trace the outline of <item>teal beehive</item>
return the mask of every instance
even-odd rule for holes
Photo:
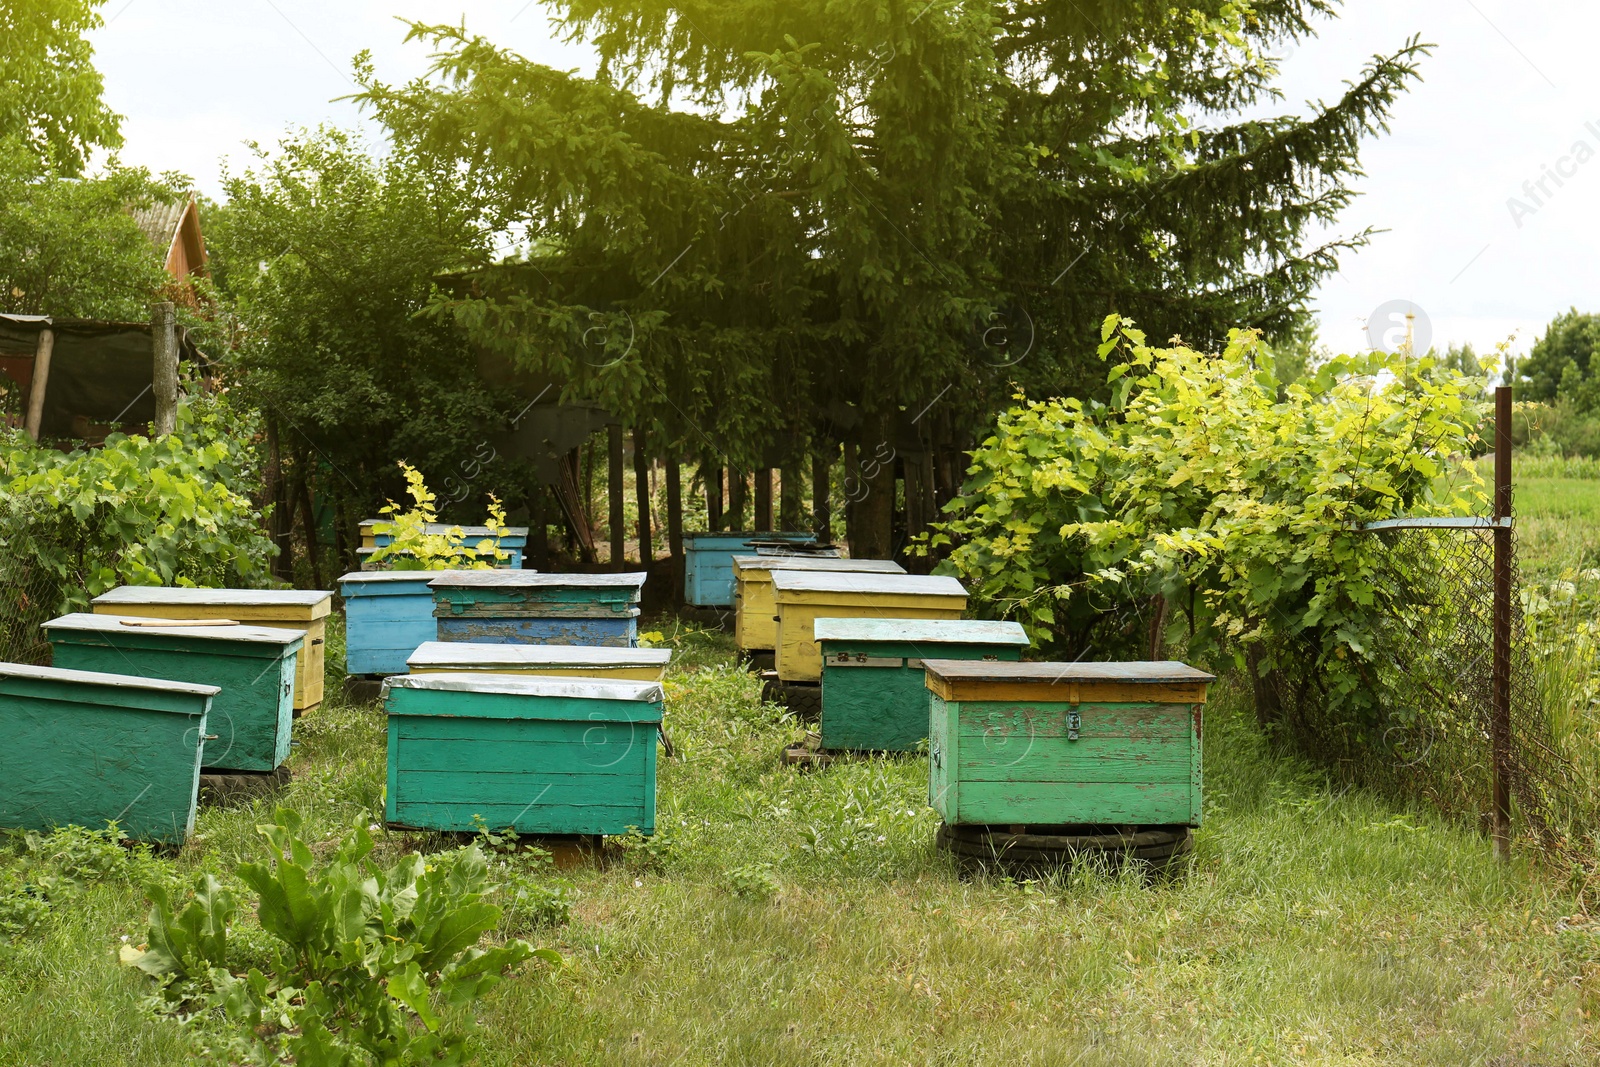
[[[656,682],[452,673],[393,676],[384,683],[388,733],[387,822],[398,828],[468,832],[486,826],[534,834],[622,834],[632,827],[648,834],[654,830],[657,737],[663,714],[663,688]]]
[[[209,706],[219,690],[215,686],[15,664],[0,664],[0,727],[6,742],[0,745],[0,827],[46,831],[69,824],[99,829],[112,820],[132,839],[181,844],[192,831]]]
[[[289,755],[293,720],[293,695],[297,658],[305,639],[304,631],[245,625],[173,625],[171,620],[79,613],[49,621],[43,627],[52,645],[55,667],[210,685],[221,688],[210,708],[208,732],[216,737],[205,744],[202,766],[209,771],[268,772],[280,766]]]

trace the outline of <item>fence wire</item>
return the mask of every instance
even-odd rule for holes
[[[1456,819],[1488,829],[1492,803],[1493,761],[1492,747],[1494,537],[1490,529],[1403,529],[1372,530],[1384,595],[1376,607],[1380,622],[1363,679],[1373,701],[1363,722],[1332,714],[1315,671],[1278,670],[1264,681],[1299,746],[1364,784],[1404,800],[1419,800]],[[1564,848],[1579,784],[1551,726],[1534,668],[1536,657],[1524,623],[1513,549],[1509,777],[1515,830],[1549,848]]]
[[[46,665],[50,660],[50,647],[41,629],[43,623],[68,611],[81,609],[87,601],[85,574],[66,560],[82,560],[85,534],[79,524],[66,520],[53,509],[43,509],[17,498],[0,498],[0,662]]]

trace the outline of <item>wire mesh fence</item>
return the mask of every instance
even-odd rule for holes
[[[43,623],[65,612],[82,608],[87,603],[86,574],[69,560],[83,560],[85,531],[70,516],[54,509],[41,507],[21,498],[0,498],[0,662],[48,664],[51,650],[40,628]]]
[[[1282,669],[1263,679],[1298,747],[1365,785],[1402,800],[1419,801],[1461,821],[1490,828],[1494,778],[1493,731],[1494,532],[1487,528],[1403,528],[1370,531],[1383,579],[1375,641],[1361,675],[1370,700],[1361,719],[1333,711],[1315,670]],[[1513,546],[1511,616],[1510,733],[1505,762],[1515,832],[1548,848],[1566,847],[1587,786],[1575,774],[1565,743],[1553,726],[1536,666],[1540,660],[1524,625]]]

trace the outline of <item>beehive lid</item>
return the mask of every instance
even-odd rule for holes
[[[734,555],[732,559],[735,572],[785,570],[822,571],[849,573],[868,573],[905,574],[904,568],[891,560],[831,558],[809,555]]]
[[[966,597],[966,589],[954,577],[871,573],[863,574],[843,572],[780,569],[772,572],[773,585],[777,592],[811,592],[857,594],[880,594],[920,596]]]
[[[667,649],[572,645],[532,645],[429,641],[419,646],[406,661],[414,672],[440,668],[517,667],[665,667],[670,661],[672,653]]]
[[[224,626],[149,625],[183,620],[171,620],[84,613],[72,613],[44,623],[42,629],[52,632],[92,632],[129,635],[161,636],[261,644],[289,645],[302,642],[306,636],[303,630],[237,624]]]
[[[383,571],[357,571],[344,574],[338,580],[341,584],[384,583],[403,581],[427,581],[456,572],[452,570],[387,570]]]
[[[947,700],[1033,700],[1068,703],[1089,702],[1204,702],[1207,683],[1215,680],[1214,676],[1177,661],[1155,661],[1039,663],[925,659],[926,687]]]
[[[322,608],[323,612],[313,614],[326,614],[331,605],[332,593],[318,590],[266,590],[128,586],[121,586],[95,598],[92,603],[96,605],[138,605],[228,607],[285,607]]]
[[[216,686],[96,672],[8,663],[0,663],[0,678],[8,677],[29,680],[105,686],[207,697],[214,697],[222,691]]]
[[[552,677],[446,672],[388,676],[384,683],[386,688],[535,697],[660,703],[664,701],[664,690],[659,682],[633,681],[564,677]]]
[[[1013,647],[1027,647],[1031,644],[1021,624],[1010,621],[928,620],[866,618],[817,618],[814,623],[814,637],[815,641],[865,642],[928,644],[991,645]]]
[[[541,573],[536,571],[499,569],[495,570],[469,570],[445,572],[430,582],[430,586],[436,588],[485,588],[508,589],[560,588],[641,588],[647,577],[646,572],[571,574]]]
[[[683,533],[682,537],[686,542],[698,540],[711,541],[726,540],[801,543],[815,542],[816,534],[808,532],[738,531],[695,531]]]

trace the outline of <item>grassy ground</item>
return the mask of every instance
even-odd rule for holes
[[[533,968],[492,992],[481,1008],[483,1064],[924,1063],[957,1064],[1231,1064],[1580,1065],[1600,1059],[1600,923],[1591,929],[1557,882],[1523,862],[1497,867],[1481,839],[1351,792],[1330,792],[1313,773],[1265,753],[1236,693],[1225,687],[1209,709],[1205,748],[1209,805],[1191,871],[1170,885],[1086,873],[1052,882],[962,881],[932,845],[936,821],[926,806],[926,760],[916,757],[845,764],[805,775],[781,766],[776,754],[798,730],[767,705],[719,636],[677,633],[680,660],[669,685],[669,725],[680,756],[661,765],[659,843],[609,865],[564,872],[577,900],[570,923],[533,935],[567,955],[564,969]],[[264,809],[202,810],[196,841],[179,856],[98,881],[57,911],[40,932],[0,946],[0,1064],[177,1064],[195,1059],[192,1033],[144,1008],[147,983],[115,962],[121,939],[143,940],[142,880],[226,870],[260,850],[251,828]],[[287,800],[323,840],[382,811],[382,719],[376,707],[330,703],[302,720]],[[765,870],[779,888],[768,900],[737,894],[729,872]],[[436,838],[395,834],[384,850],[448,847]],[[30,861],[9,853],[0,862],[16,871]]]

